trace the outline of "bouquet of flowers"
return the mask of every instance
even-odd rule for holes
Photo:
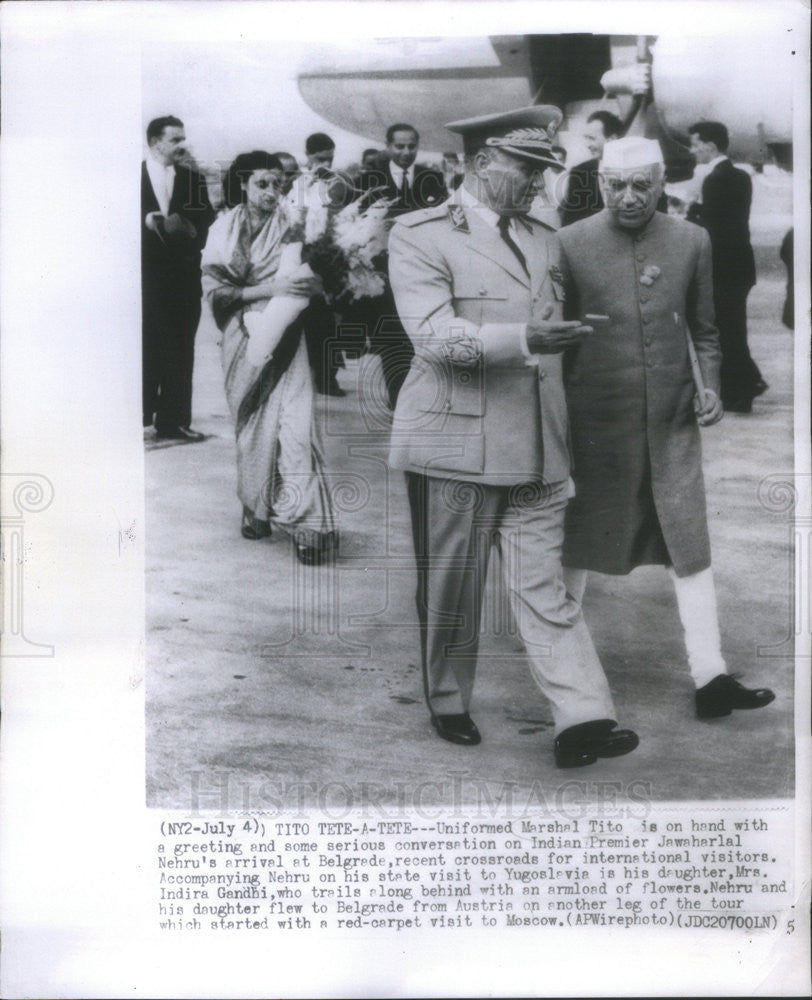
[[[383,270],[389,227],[386,216],[390,203],[385,198],[369,203],[380,192],[371,191],[345,207],[334,204],[322,183],[313,183],[299,205],[285,205],[291,221],[277,274],[284,277],[317,276],[321,279],[326,300],[338,310],[356,301],[381,295],[386,287]],[[273,297],[264,310],[250,314],[248,357],[259,366],[269,358],[285,330],[305,310],[309,300],[300,296],[282,295]]]

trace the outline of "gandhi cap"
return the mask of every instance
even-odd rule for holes
[[[515,156],[562,169],[562,165],[553,152],[553,140],[562,120],[562,113],[557,107],[546,105],[535,105],[448,123],[445,127],[462,136],[466,150],[482,146],[494,147]]]
[[[634,136],[607,141],[604,146],[599,171],[633,169],[664,164],[662,152],[659,142],[655,140]]]

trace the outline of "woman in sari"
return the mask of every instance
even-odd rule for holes
[[[256,351],[248,351],[250,313],[263,310],[274,296],[298,296],[306,299],[319,292],[318,278],[277,275],[288,222],[278,203],[284,174],[283,165],[273,154],[257,151],[239,155],[230,167],[225,182],[225,197],[231,208],[212,225],[202,259],[203,288],[222,336],[222,360],[228,403],[235,421],[239,498],[243,505],[242,536],[252,540],[270,536],[272,522],[292,535],[298,558],[307,565],[321,562],[335,551],[337,538],[321,449],[313,412],[314,389],[300,320],[294,321],[284,331],[269,358],[257,358]]]

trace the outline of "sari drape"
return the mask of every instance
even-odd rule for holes
[[[283,252],[286,224],[280,212],[272,214],[257,232],[252,232],[246,206],[238,206],[219,218],[211,228],[202,259],[203,290],[222,336],[222,362],[227,400],[235,423],[239,499],[257,521],[272,521],[309,545],[335,528],[318,427],[314,419],[314,391],[301,324],[297,319],[285,329],[269,360],[254,364],[246,350],[250,337],[245,320],[248,313],[266,308],[268,298],[243,306],[239,290],[274,278]]]

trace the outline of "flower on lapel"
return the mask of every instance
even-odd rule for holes
[[[660,268],[655,265],[647,265],[643,270],[639,280],[641,284],[649,286],[653,284],[656,279],[660,276],[661,272]]]

